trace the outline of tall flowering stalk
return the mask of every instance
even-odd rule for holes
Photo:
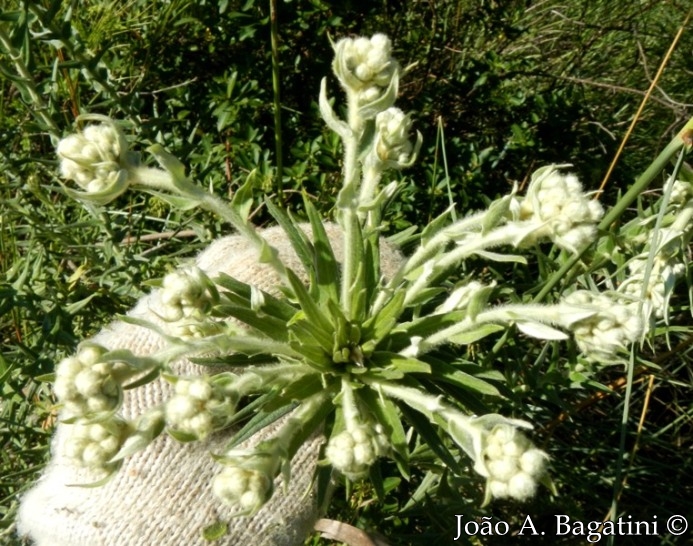
[[[535,171],[524,196],[515,189],[485,209],[453,221],[447,211],[423,230],[414,251],[387,278],[380,262],[382,214],[398,183],[382,183],[388,172],[413,165],[422,143],[409,115],[394,106],[403,69],[392,56],[392,44],[387,37],[379,33],[370,38],[345,38],[334,44],[333,71],[346,97],[347,119],[340,119],[332,107],[326,78],[320,88],[319,107],[326,124],[340,136],[344,147],[343,181],[335,209],[345,252],[339,264],[321,218],[308,200],[304,201],[313,240],[277,205],[266,203],[305,269],[302,275],[285,266],[277,252],[249,222],[244,190],[229,204],[193,184],[180,163],[158,145],[149,149],[162,168],[141,166],[118,125],[103,117],[85,116],[85,121],[99,121],[58,144],[62,177],[75,182],[83,191],[68,190],[73,196],[102,206],[129,189],[142,189],[183,207],[200,206],[218,214],[255,245],[258,260],[275,268],[285,296],[276,296],[224,275],[212,280],[197,268],[176,272],[164,279],[159,314],[166,327],[131,318],[132,322],[158,330],[170,346],[148,360],[87,344],[59,366],[55,389],[75,430],[72,450],[75,459],[110,471],[165,430],[180,441],[199,441],[227,428],[243,410],[241,401],[251,396],[258,411],[217,457],[221,470],[213,485],[214,493],[244,514],[253,514],[271,497],[277,475],[289,479],[290,461],[305,440],[320,430],[326,435],[323,462],[350,479],[381,479],[373,469],[383,458],[392,458],[406,476],[412,457],[411,434],[420,434],[456,473],[472,467],[486,482],[485,502],[495,498],[528,499],[541,483],[553,489],[547,469],[549,457],[525,436],[532,424],[496,414],[474,415],[465,402],[450,395],[450,387],[464,394],[501,397],[493,382],[469,374],[439,358],[441,348],[451,345],[465,346],[512,327],[544,343],[574,339],[579,350],[589,359],[612,361],[647,334],[651,317],[665,316],[670,287],[681,270],[682,245],[690,238],[691,190],[678,185],[675,202],[682,214],[628,265],[633,278],[608,290],[570,290],[550,304],[526,303],[526,299],[482,278],[458,279],[460,268],[469,258],[526,264],[525,249],[551,243],[568,256],[579,256],[596,239],[605,212],[565,165],[550,165]],[[160,373],[175,386],[169,401],[129,423],[119,415],[122,390],[129,383],[151,381]],[[179,357],[202,357],[233,369],[209,377],[187,378],[170,373],[169,364]],[[251,449],[238,450],[237,443],[268,425],[267,414],[283,419],[272,437]],[[263,364],[234,369],[243,359],[234,355],[263,356]]]

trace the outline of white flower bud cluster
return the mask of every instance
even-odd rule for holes
[[[94,469],[106,469],[109,461],[118,453],[127,434],[127,426],[125,422],[115,419],[87,424],[73,424],[70,429],[71,436],[63,447],[65,455],[73,460],[79,465]]]
[[[622,304],[605,294],[597,294],[583,290],[579,290],[568,295],[563,301],[567,304],[595,310],[595,314],[587,318],[575,322],[570,327],[579,348],[587,355],[602,361],[609,361],[616,355],[618,351],[635,342],[641,337],[644,328],[642,318],[638,315],[636,306]]]
[[[391,107],[377,115],[375,119],[376,128],[375,151],[378,158],[382,161],[392,162],[398,166],[408,166],[411,162],[413,149],[413,145],[409,139],[409,134],[412,127],[412,123],[410,117],[397,107]]]
[[[342,39],[335,46],[334,71],[347,91],[355,92],[357,96],[357,101],[359,105],[367,104],[379,98],[383,92],[389,85],[398,68],[398,64],[392,57],[392,45],[390,40],[385,34],[375,34],[370,39],[363,37]]]
[[[677,278],[685,272],[685,264],[668,259],[662,255],[657,255],[654,260],[644,293],[643,317],[647,320],[653,313],[656,318],[663,318],[667,311],[669,299]],[[648,258],[639,257],[629,262],[628,267],[629,273],[628,277],[619,287],[619,292],[637,301],[641,299],[645,282],[645,276]]]
[[[240,507],[242,513],[253,514],[270,498],[273,487],[273,478],[258,470],[238,467],[227,467],[213,479],[212,486],[214,494],[221,500],[227,504]]]
[[[192,379],[180,378],[175,383],[175,394],[166,402],[165,411],[167,424],[173,429],[202,440],[215,430],[224,425],[225,421],[231,416],[234,408],[233,402],[216,388],[210,381],[202,377],[197,377]]]
[[[379,424],[374,425],[362,423],[345,430],[335,436],[331,437],[326,448],[326,456],[331,465],[350,479],[357,479],[362,477],[367,473],[369,468],[378,458],[386,455],[390,447],[388,439],[384,432],[383,427]]]
[[[209,290],[211,282],[204,272],[196,266],[183,270],[177,270],[164,276],[160,298],[162,306],[156,311],[165,321],[176,322],[185,319],[192,319],[196,321],[203,321],[213,302],[213,298]]]
[[[523,501],[533,496],[537,487],[537,480],[541,478],[545,472],[548,455],[534,446],[528,438],[514,426],[501,424],[494,427],[486,437],[482,452],[487,480],[487,486],[492,497],[499,498],[512,498]]]
[[[112,124],[88,125],[82,133],[70,135],[60,141],[57,148],[57,153],[61,160],[60,165],[61,175],[68,180],[72,180],[88,193],[99,193],[107,191],[113,191],[118,194],[122,193],[127,187],[128,171],[122,167],[121,160],[127,153],[122,148],[124,140],[120,138],[118,131]]]
[[[56,377],[54,385],[54,391],[59,401],[63,403],[66,417],[80,417],[92,413],[106,412],[115,410],[120,402],[121,396],[121,387],[113,374],[116,364],[102,361],[102,357],[106,350],[101,347],[93,345],[84,346],[75,356],[66,358],[60,362],[56,369]]]
[[[685,181],[676,180],[673,186],[670,199],[672,203],[682,204],[689,200],[689,199],[693,198],[693,184]]]
[[[547,237],[560,247],[575,252],[591,242],[596,234],[596,225],[603,215],[603,209],[599,202],[587,197],[577,177],[571,174],[563,176],[552,166],[537,172],[529,186],[525,198],[521,200],[517,211],[518,219],[534,221],[542,225],[536,233],[536,237]]]

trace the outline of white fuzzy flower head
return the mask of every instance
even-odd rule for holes
[[[213,479],[212,486],[214,494],[221,500],[227,504],[239,508],[239,515],[253,515],[262,507],[273,494],[274,484],[274,479],[278,475],[282,461],[281,450],[278,443],[273,440],[268,440],[260,443],[254,450],[232,450],[226,453],[223,458],[224,469]]]
[[[81,466],[94,469],[108,469],[108,461],[114,457],[120,449],[127,434],[127,424],[119,419],[111,419],[95,423],[69,425],[69,435],[63,446],[64,454]]]
[[[198,439],[205,439],[210,433],[224,426],[233,413],[234,403],[218,388],[209,379],[202,377],[190,378],[178,378],[175,387],[175,394],[167,402],[165,408],[166,421],[170,428],[174,430]]]
[[[654,260],[649,275],[647,285],[645,285],[645,278],[648,261],[646,257],[637,257],[628,263],[629,276],[619,287],[619,292],[629,297],[635,302],[639,302],[644,297],[642,304],[642,314],[644,322],[648,325],[653,314],[656,318],[666,317],[670,300],[676,281],[685,271],[685,267],[682,263],[667,259],[661,255],[657,255]]]
[[[389,442],[380,424],[373,425],[362,423],[331,437],[325,451],[327,459],[333,467],[352,480],[361,478],[367,473],[370,466],[380,457],[386,455],[389,449]]]
[[[412,163],[414,148],[409,138],[412,125],[411,118],[398,108],[391,107],[376,115],[375,122],[376,126],[375,153],[379,160],[395,167],[406,167]]]
[[[74,356],[66,358],[59,363],[56,369],[56,377],[54,385],[54,391],[59,400],[64,405],[64,417],[80,417],[92,413],[108,412],[116,409],[121,399],[121,387],[114,375],[114,371],[117,366],[112,363],[100,361],[101,356],[107,351],[103,348],[92,344],[84,347]]]
[[[73,181],[86,192],[78,195],[101,204],[111,201],[126,191],[129,184],[129,168],[135,163],[132,154],[128,152],[126,140],[118,128],[110,120],[100,124],[87,126],[83,132],[67,136],[58,143],[57,154],[60,159],[60,171],[63,178]]]
[[[517,500],[524,501],[533,496],[536,490],[538,481],[545,474],[548,455],[534,446],[525,435],[512,425],[501,424],[494,427],[486,436],[483,443],[481,454],[483,461],[481,468],[487,479],[487,486],[488,494],[495,498],[513,498]]]
[[[243,514],[251,515],[257,512],[270,497],[272,493],[272,478],[265,474],[256,470],[233,467],[227,467],[215,477],[212,483],[213,492],[218,498],[227,504],[238,507]]]
[[[635,342],[641,337],[644,328],[642,318],[638,315],[636,307],[622,304],[605,294],[597,294],[583,290],[579,290],[570,294],[563,300],[566,304],[596,311],[592,316],[575,322],[570,327],[579,348],[589,357],[602,361],[611,361],[616,355],[618,351]]]
[[[672,203],[682,204],[689,200],[689,199],[693,198],[693,185],[689,182],[684,181],[680,180],[676,180],[673,186],[670,199]]]
[[[197,267],[191,267],[187,269],[177,270],[164,276],[160,295],[161,307],[156,311],[165,321],[174,322],[186,319],[204,320],[206,314],[215,300],[214,296],[210,291],[212,283],[203,271]]]
[[[333,70],[348,93],[355,93],[359,105],[367,104],[377,99],[381,96],[384,89],[388,88],[399,69],[397,62],[392,57],[392,46],[388,37],[383,34],[375,34],[370,39],[363,37],[341,39],[335,46],[335,58],[333,64]]]
[[[591,242],[596,234],[596,225],[603,216],[603,209],[598,201],[589,198],[583,191],[582,185],[573,174],[563,175],[553,166],[547,166],[535,172],[529,185],[526,195],[515,209],[516,219],[536,222],[538,226],[534,239],[547,237],[562,248],[576,252]]]

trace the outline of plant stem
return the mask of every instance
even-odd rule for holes
[[[272,61],[273,96],[274,106],[275,145],[276,165],[276,177],[277,197],[280,205],[284,204],[283,183],[283,160],[282,137],[281,108],[281,85],[279,67],[278,35],[277,5],[276,0],[270,0],[271,43]]]

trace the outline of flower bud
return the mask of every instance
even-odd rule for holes
[[[137,163],[128,149],[125,138],[115,124],[106,118],[98,117],[105,121],[100,124],[87,126],[81,134],[72,134],[58,142],[57,153],[60,159],[60,171],[63,178],[74,181],[85,192],[71,192],[74,197],[101,204],[106,204],[122,194],[129,186],[129,169]]]
[[[603,209],[598,201],[589,198],[583,191],[582,186],[573,174],[563,175],[553,165],[537,170],[533,175],[524,199],[518,200],[519,204],[511,210],[517,220],[534,222],[538,225],[534,236],[525,240],[525,244],[529,244],[539,239],[547,237],[562,248],[576,252],[591,242],[596,234],[596,225],[603,215]]]
[[[372,102],[380,97],[384,89],[388,88],[399,70],[398,64],[391,56],[392,46],[388,37],[382,34],[376,34],[371,39],[360,37],[355,39],[345,38],[335,44],[335,58],[333,62],[333,70],[347,92],[355,94],[358,105],[364,105]]]

